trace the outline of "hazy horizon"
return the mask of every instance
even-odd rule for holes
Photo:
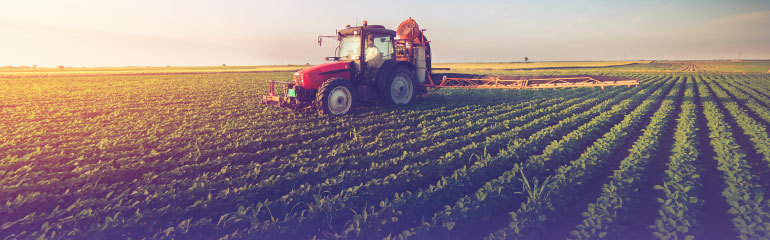
[[[236,1],[218,2],[196,1],[137,1],[116,3],[86,0],[60,1],[11,0],[0,2],[0,31],[4,33],[0,41],[0,66],[30,66],[51,67],[59,65],[74,67],[96,66],[185,66],[315,64],[322,62],[323,57],[333,55],[335,41],[325,41],[323,47],[318,47],[316,35],[331,35],[346,24],[357,25],[363,20],[395,29],[401,21],[411,16],[427,31],[426,35],[432,42],[434,62],[518,62],[527,57],[532,61],[702,60],[737,59],[740,50],[742,59],[770,59],[770,1],[649,1],[632,3],[612,1],[545,1],[541,2],[503,1],[433,1],[413,3],[406,1],[332,1]]]

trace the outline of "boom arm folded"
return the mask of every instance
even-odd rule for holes
[[[523,89],[551,88],[588,87],[600,87],[603,89],[609,86],[632,86],[639,85],[638,79],[622,77],[604,76],[575,75],[573,76],[529,76],[525,77],[515,76],[482,76],[460,77],[450,77],[444,76],[440,83],[436,83],[429,87],[442,88],[464,88],[468,89],[472,88]]]

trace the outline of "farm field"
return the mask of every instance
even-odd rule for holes
[[[446,72],[503,75],[607,75],[639,78],[640,86],[626,87],[523,90],[440,90],[403,108],[361,104],[350,114],[335,118],[317,116],[314,111],[293,111],[260,105],[261,96],[268,92],[268,80],[288,80],[296,66],[253,68],[175,68],[170,73],[143,68],[48,71],[50,75],[3,69],[0,73],[0,239],[337,239],[693,239],[770,239],[770,61],[721,62],[717,61],[658,61],[627,64],[541,66],[532,71],[504,64],[433,65],[453,70],[433,72],[436,80]]]

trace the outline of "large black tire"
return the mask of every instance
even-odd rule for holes
[[[400,66],[393,69],[384,82],[380,84],[379,89],[380,97],[383,103],[387,105],[401,105],[410,103],[415,96],[417,89],[416,78],[412,70],[404,66]]]
[[[335,79],[326,81],[322,84],[317,93],[315,102],[316,109],[319,115],[324,115],[339,116],[347,114],[352,108],[357,99],[355,89],[350,81],[343,79]]]

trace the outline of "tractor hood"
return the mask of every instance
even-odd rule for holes
[[[349,80],[351,80],[354,74],[354,65],[352,61],[341,61],[337,62],[326,63],[314,66],[295,72],[293,78],[294,82],[306,89],[313,90],[317,89],[326,81],[333,78],[339,78]]]

